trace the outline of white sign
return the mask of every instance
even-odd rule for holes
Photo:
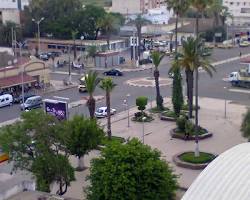
[[[130,37],[130,46],[139,46],[139,42],[138,37]]]

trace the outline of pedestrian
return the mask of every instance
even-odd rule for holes
[[[241,50],[239,53],[239,57],[241,58],[242,54]]]

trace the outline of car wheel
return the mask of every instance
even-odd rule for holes
[[[119,73],[116,73],[116,76],[119,76]]]
[[[103,74],[106,76],[109,74],[105,73]]]

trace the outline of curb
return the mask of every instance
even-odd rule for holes
[[[185,135],[176,133],[175,130],[177,128],[172,129],[170,130],[170,134],[172,138],[181,139],[181,140],[190,141],[195,140],[195,135],[192,135],[187,138],[186,139]],[[201,140],[208,138],[213,136],[213,134],[209,132],[206,133],[202,135],[198,135],[198,139]]]
[[[215,158],[209,162],[200,164],[196,164],[187,162],[180,160],[179,156],[181,156],[183,154],[188,152],[188,151],[186,152],[182,152],[174,155],[172,159],[173,161],[176,165],[177,166],[188,169],[195,170],[201,170],[207,167],[216,157],[217,156],[211,153],[209,153],[215,156]]]

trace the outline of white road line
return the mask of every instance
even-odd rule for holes
[[[243,93],[250,94],[250,90],[244,89],[229,89],[228,91],[232,92]]]

